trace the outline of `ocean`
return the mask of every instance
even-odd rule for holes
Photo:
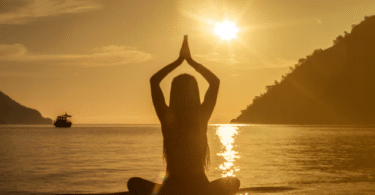
[[[208,138],[210,150],[211,164],[207,175],[210,180],[228,176],[235,176],[241,180],[241,189],[248,189],[238,194],[371,194],[375,194],[375,127],[361,126],[299,126],[277,125],[224,125],[210,125],[208,129]],[[127,180],[132,177],[139,177],[160,183],[165,173],[165,165],[162,155],[162,137],[160,125],[74,125],[70,128],[55,128],[50,125],[0,125],[0,194],[74,194],[97,193],[113,193],[127,191]]]

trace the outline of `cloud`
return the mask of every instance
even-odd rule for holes
[[[51,78],[62,77],[62,75],[60,74],[44,74],[28,72],[12,71],[1,71],[0,73],[0,77],[14,77],[31,78],[40,78],[42,77],[47,78]]]
[[[0,24],[25,24],[38,18],[45,17],[54,16],[62,14],[75,13],[79,13],[99,9],[101,8],[101,4],[94,0],[4,0],[0,2],[0,7],[4,8],[0,11]]]
[[[273,68],[290,67],[295,65],[296,63],[297,65],[298,60],[288,59],[281,58],[277,58],[275,59],[263,59],[262,61],[263,67],[272,68]]]
[[[199,58],[199,61],[205,61],[211,63],[216,63],[222,65],[222,67],[232,70],[234,68],[238,70],[261,69],[278,68],[282,68],[294,66],[298,61],[293,59],[275,58],[268,58],[264,56],[260,55],[249,55],[252,57],[246,57],[240,56],[233,54],[226,54],[214,52],[210,52],[206,54],[197,54],[193,56]],[[231,75],[236,77],[236,74]]]
[[[245,63],[249,62],[246,58],[238,56],[234,54],[225,54],[225,55],[215,52],[210,52],[206,54],[198,54],[194,56],[209,62],[213,62],[225,64],[229,65],[233,65]]]
[[[26,53],[27,51],[27,49],[21,44],[5,45],[7,44],[0,44],[0,60],[2,56],[3,57],[13,57],[22,55]]]
[[[99,48],[95,48],[91,54],[68,54],[46,55],[38,55],[28,52],[26,47],[21,44],[5,45],[7,44],[0,44],[0,61],[28,62],[36,62],[43,63],[43,62],[56,65],[70,65],[93,66],[107,66],[122,65],[132,63],[139,63],[147,61],[153,57],[149,54],[141,51],[136,48],[123,46],[112,45]]]

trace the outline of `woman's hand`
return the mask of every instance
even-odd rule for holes
[[[191,59],[190,48],[189,50],[188,40],[188,36],[186,35],[185,34],[182,46],[180,52],[180,57],[178,58],[187,59],[185,60],[189,60]]]

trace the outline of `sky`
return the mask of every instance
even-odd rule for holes
[[[229,1],[197,0],[16,0],[0,0],[0,90],[24,106],[36,109],[45,117],[55,119],[57,115],[67,113],[73,116],[73,123],[114,124],[150,124],[159,123],[152,104],[149,80],[152,75],[165,66],[177,59],[184,35],[188,35],[192,58],[206,67],[219,77],[221,81],[218,99],[210,123],[227,123],[238,116],[252,101],[254,97],[264,93],[266,85],[271,85],[297,63],[299,59],[311,54],[315,49],[325,49],[331,47],[336,37],[350,31],[352,25],[360,23],[365,17],[375,14],[375,0],[233,0]],[[162,81],[161,86],[168,105],[171,80],[179,74],[188,72],[197,78],[202,99],[208,87],[208,82],[185,62]],[[232,40],[224,40],[215,33],[215,26],[225,21],[231,21],[239,30]]]

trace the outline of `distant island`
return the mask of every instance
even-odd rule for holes
[[[34,109],[28,108],[18,103],[2,92],[0,90],[0,124],[52,124],[52,120],[49,118],[44,118],[38,111]]]
[[[299,60],[295,67],[291,67],[289,73],[282,76],[281,81],[275,81],[274,84],[266,87],[266,92],[254,98],[252,104],[248,105],[246,109],[242,110],[240,115],[231,121],[231,123],[272,124],[317,124],[340,125],[375,125],[375,16],[367,17],[359,25],[352,25],[352,29],[351,33],[344,32],[344,36],[340,35],[333,42],[333,46],[325,50],[319,49],[315,50],[312,54]]]

